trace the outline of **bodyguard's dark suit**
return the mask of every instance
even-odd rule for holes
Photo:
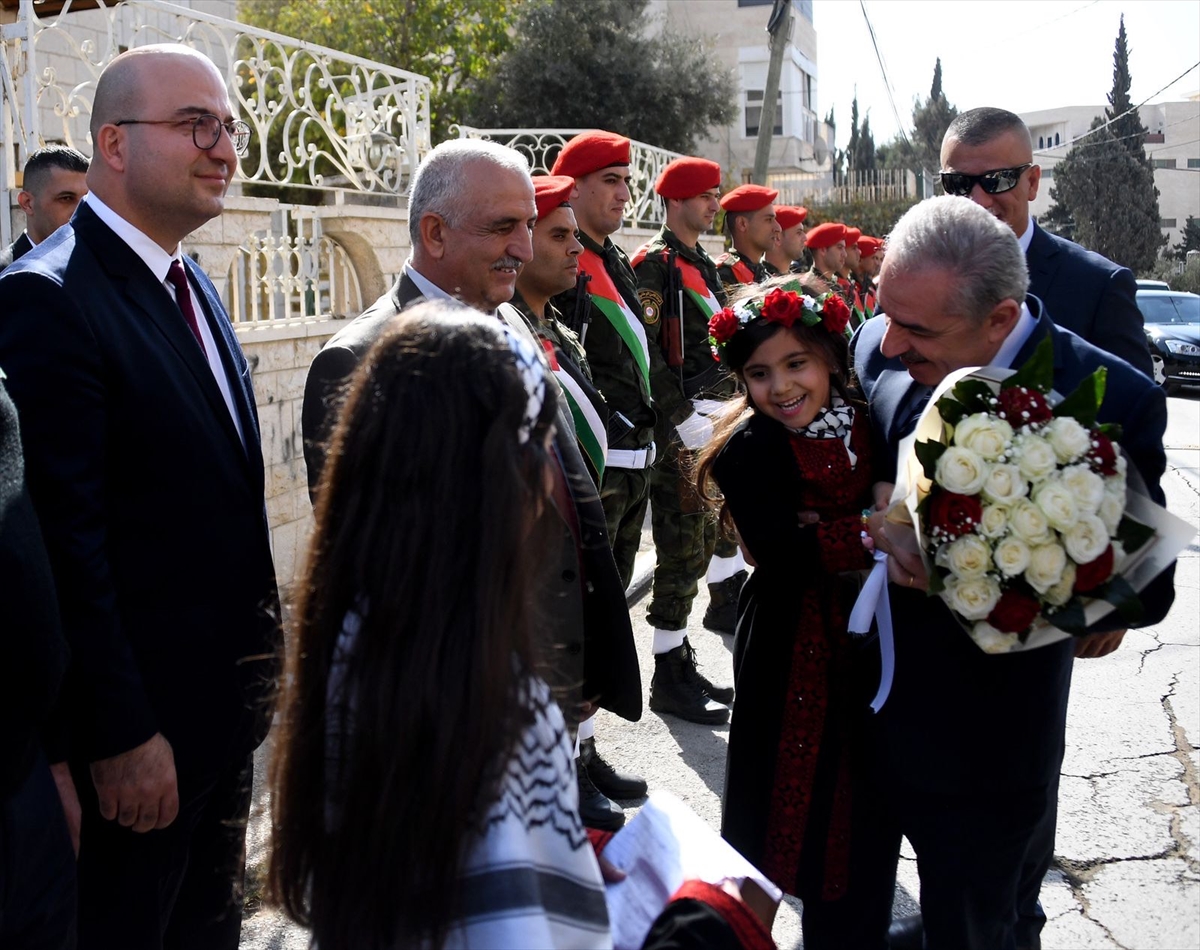
[[[1070,241],[1047,232],[1032,222],[1033,234],[1027,255],[1030,281],[1029,293],[1041,299],[1055,324],[1071,331],[1101,349],[1128,362],[1148,376],[1152,376],[1152,366],[1141,313],[1136,302],[1136,281],[1131,271]]]
[[[896,847],[901,832],[909,836],[918,855],[922,879],[922,912],[930,948],[1012,949],[1023,864],[1054,815],[1074,648],[1070,640],[1032,651],[1000,656],[987,656],[970,641],[941,600],[895,585],[890,588],[896,645],[896,676],[891,694],[877,721],[883,787],[894,808]],[[1048,334],[1054,342],[1054,388],[1066,396],[1101,363],[1108,368],[1108,384],[1098,421],[1119,423],[1125,428],[1121,443],[1157,503],[1164,503],[1160,480],[1166,465],[1162,443],[1167,410],[1163,392],[1142,374],[1053,323],[1044,312],[1013,364],[1021,365]],[[915,426],[914,406],[924,388],[912,380],[900,360],[886,360],[878,350],[887,321],[869,320],[855,338],[855,366],[870,404],[878,442],[889,449],[894,463],[897,442]],[[1141,594],[1146,607],[1145,625],[1157,624],[1166,614],[1174,598],[1172,568]],[[1113,614],[1096,626],[1096,632],[1127,626]],[[1037,301],[1029,298],[1031,312],[1041,313]]]
[[[171,295],[140,259],[84,202],[71,221],[0,276],[0,355],[21,420],[29,484],[45,533],[73,657],[67,691],[72,759],[85,809],[81,855],[81,899],[86,907],[90,876],[114,878],[107,860],[97,867],[100,843],[123,833],[135,848],[152,847],[155,837],[183,833],[190,812],[225,772],[243,769],[267,730],[279,641],[275,582],[263,501],[263,472],[257,418],[246,361],[211,282],[189,259],[184,259],[227,375],[245,441],[244,447],[213,375]],[[99,818],[85,765],[135,748],[160,731],[172,745],[179,781],[181,818],[166,830],[137,835]],[[139,946],[141,938],[131,917],[125,946]]]
[[[582,685],[581,696],[631,721],[640,719],[642,708],[641,680],[624,591],[612,557],[602,505],[576,441],[569,406],[559,397],[556,444],[579,521],[580,537],[576,540],[564,524],[560,558],[548,557],[540,584],[543,612],[561,655],[561,665],[566,681]],[[306,463],[309,471],[310,494],[315,490],[324,464],[325,448],[345,386],[351,374],[390,321],[398,312],[426,298],[404,271],[394,287],[365,312],[334,335],[313,360],[306,383],[302,416]],[[503,304],[505,321],[533,332],[517,309]]]
[[[0,257],[0,271],[4,270],[12,263],[30,251],[34,246],[27,233],[23,231],[21,235],[10,245]]]

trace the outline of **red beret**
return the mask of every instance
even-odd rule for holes
[[[615,165],[628,165],[630,161],[630,140],[617,134],[601,130],[590,130],[578,134],[565,144],[558,156],[551,171],[552,175],[566,175],[576,179],[604,168]]]
[[[735,188],[722,197],[720,201],[721,207],[728,212],[754,212],[772,203],[778,195],[778,191],[754,184],[745,184]]]
[[[782,230],[787,230],[803,222],[807,216],[807,209],[803,207],[780,205],[775,208],[776,219]]]
[[[862,234],[861,230],[857,228],[847,226],[845,229],[844,239],[847,248],[853,247],[857,247],[858,241]]]
[[[883,240],[875,237],[865,235],[859,238],[858,245],[859,249],[863,257],[871,257],[883,247]]]
[[[806,237],[806,247],[814,249],[819,249],[832,247],[845,239],[846,228],[842,223],[828,222],[816,226],[808,231]]]
[[[539,219],[544,217],[556,208],[568,202],[575,187],[575,180],[568,176],[555,176],[539,175],[533,177],[537,212]]]
[[[721,169],[718,163],[698,157],[684,157],[673,160],[665,166],[655,182],[654,189],[657,194],[665,199],[689,199],[711,189],[719,187],[721,180]]]

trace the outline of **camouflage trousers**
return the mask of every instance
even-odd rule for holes
[[[631,582],[650,492],[650,469],[637,470],[607,467],[604,472],[601,499],[606,519],[606,525],[614,559],[623,587],[627,589]]]
[[[668,448],[655,464],[651,477],[650,500],[652,529],[656,552],[656,563],[647,620],[652,627],[665,630],[678,630],[686,628],[692,605],[698,591],[698,581],[704,576],[712,556],[730,557],[737,553],[738,547],[735,540],[723,536],[712,513],[705,508],[696,490],[692,476],[695,454],[683,447],[676,438],[659,442]]]

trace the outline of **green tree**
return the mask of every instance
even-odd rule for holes
[[[1144,140],[1147,130],[1142,124],[1138,110],[1134,108],[1129,95],[1131,78],[1128,67],[1129,50],[1122,14],[1114,51],[1113,87],[1107,98],[1109,105],[1104,115],[1115,138],[1125,146],[1133,156],[1143,162],[1147,161],[1144,148]]]
[[[1171,249],[1171,256],[1182,261],[1186,261],[1187,253],[1194,250],[1200,251],[1200,221],[1193,216],[1189,215],[1181,234],[1181,241]]]
[[[727,126],[737,115],[736,88],[731,73],[713,65],[712,39],[663,28],[663,23],[650,20],[646,0],[589,0],[585,2],[530,2],[524,5],[514,31],[511,47],[497,59],[491,72],[472,81],[474,95],[467,116],[468,124],[485,127],[564,128],[601,127],[669,150],[692,152],[697,139],[713,126]]]
[[[958,110],[948,100],[943,90],[942,79],[942,70],[939,57],[936,61],[929,97],[923,102],[915,101],[912,117],[912,130],[907,139],[900,135],[886,147],[886,162],[889,167],[909,168],[922,173],[928,177],[935,175],[940,167],[940,153],[942,139],[950,123],[958,115]]]
[[[856,200],[823,204],[807,203],[809,214],[806,221],[808,228],[829,221],[845,222],[859,228],[863,233],[882,238],[888,235],[905,212],[918,202],[916,198],[901,198],[878,201]]]
[[[859,172],[873,170],[876,166],[875,144],[869,123],[869,115],[864,117],[860,126],[857,98],[856,94],[852,101],[851,118],[851,132],[850,139],[846,152],[848,170]]]
[[[472,86],[509,47],[518,10],[529,0],[439,0],[435,5],[425,0],[240,0],[239,15],[243,22],[427,76],[432,80],[431,111],[433,142],[447,138],[449,126],[466,114]]]

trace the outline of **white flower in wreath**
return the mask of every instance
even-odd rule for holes
[[[939,556],[944,549],[946,566],[960,579],[969,579],[983,576],[991,565],[991,551],[988,543],[976,534],[972,533],[963,536],[940,549]]]
[[[1055,472],[1058,466],[1058,460],[1054,450],[1047,440],[1039,436],[1026,434],[1014,442],[1014,454],[1021,473],[1030,481],[1041,481]]]
[[[1085,464],[1076,464],[1065,468],[1061,474],[1062,482],[1075,498],[1082,513],[1093,514],[1098,511],[1106,494],[1104,479]]]
[[[981,620],[986,618],[998,603],[1002,592],[999,584],[995,578],[990,575],[964,580],[953,576],[948,577],[941,596],[951,609],[967,620]]]
[[[1043,482],[1035,489],[1033,500],[1040,510],[1044,513],[1049,524],[1060,532],[1068,530],[1079,520],[1080,514],[1079,506],[1075,497],[1063,481],[1056,477]]]
[[[1001,654],[1009,652],[1018,646],[1020,641],[1018,634],[1001,631],[985,621],[980,620],[974,624],[970,634],[975,643],[985,652],[991,654]]]
[[[980,524],[976,527],[978,532],[984,537],[993,540],[1001,537],[1008,531],[1008,514],[1005,506],[994,504],[983,506]]]
[[[959,446],[951,446],[945,450],[936,463],[936,482],[949,492],[966,495],[974,495],[978,493],[986,481],[989,471],[988,463],[977,453]]]
[[[1048,520],[1040,508],[1029,499],[1022,499],[1009,509],[1008,518],[1012,532],[1030,545],[1045,543],[1052,539],[1052,534]]]
[[[975,413],[964,418],[954,428],[954,444],[972,450],[988,461],[995,461],[1005,454],[1012,442],[1013,430],[1010,424],[1004,420],[987,413]]]
[[[1067,563],[1067,553],[1061,545],[1055,542],[1033,546],[1030,553],[1030,563],[1024,573],[1025,579],[1036,592],[1042,595],[1061,580]]]
[[[1047,602],[1054,606],[1063,606],[1070,600],[1073,594],[1076,575],[1076,565],[1068,559],[1063,569],[1062,575],[1057,583],[1050,586],[1042,595]]]
[[[1089,431],[1072,417],[1065,416],[1053,419],[1046,427],[1044,435],[1055,451],[1058,461],[1065,464],[1074,462],[1081,458],[1091,447],[1091,436]]]
[[[1085,515],[1070,529],[1064,533],[1063,538],[1067,553],[1078,565],[1087,564],[1099,557],[1107,548],[1111,542],[1110,536],[1102,520],[1094,515]]]
[[[1014,535],[1010,535],[999,542],[992,553],[993,560],[999,570],[1007,577],[1015,577],[1022,574],[1030,564],[1031,554],[1029,546],[1022,540]]]
[[[1110,535],[1116,532],[1125,511],[1125,496],[1123,492],[1121,494],[1105,491],[1099,506],[1097,513]]]
[[[1000,463],[992,466],[981,492],[984,499],[996,505],[1010,505],[1028,494],[1029,484],[1017,465],[1010,463]]]

